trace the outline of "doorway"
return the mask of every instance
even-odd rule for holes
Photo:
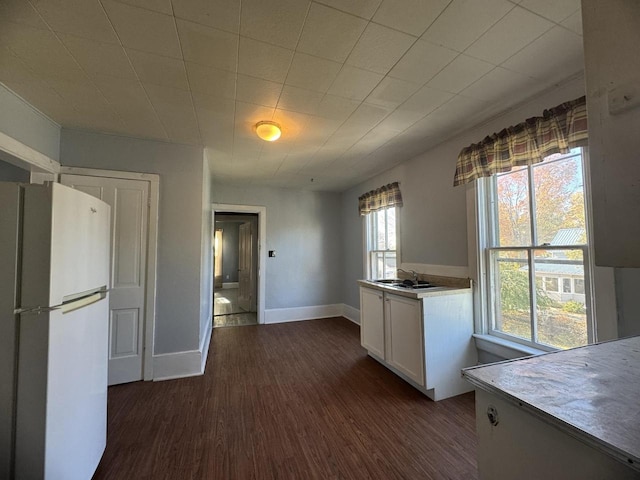
[[[214,315],[213,328],[231,326],[254,325],[258,324],[258,275],[259,251],[258,230],[259,219],[257,213],[229,212],[216,212],[214,218],[214,227],[215,231],[214,242]]]

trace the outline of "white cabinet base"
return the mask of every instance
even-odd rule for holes
[[[478,437],[478,468],[481,480],[537,480],[541,479],[556,480],[629,480],[640,478],[640,473],[554,426],[549,424],[520,407],[479,388],[476,391],[476,425]],[[487,411],[491,406],[497,414],[497,425],[493,426],[489,420]]]
[[[472,338],[473,332],[472,297],[471,289],[457,289],[436,291],[420,298],[411,298],[361,286],[361,343],[370,356],[435,401],[472,391],[474,387],[462,378],[461,369],[477,364],[477,351]]]

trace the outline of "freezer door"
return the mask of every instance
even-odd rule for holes
[[[87,194],[60,184],[53,183],[42,186],[30,185],[25,187],[23,243],[22,294],[22,308],[59,305],[75,295],[109,285],[110,225],[110,209],[109,205]]]

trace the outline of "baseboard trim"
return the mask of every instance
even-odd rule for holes
[[[265,324],[282,323],[324,318],[342,316],[343,312],[342,304],[332,304],[330,305],[325,305],[301,307],[274,309],[265,310]]]
[[[346,304],[342,304],[343,310],[343,316],[352,322],[358,325],[360,325],[360,310]]]
[[[222,289],[228,289],[235,288],[239,288],[239,282],[228,282],[222,284]]]
[[[154,355],[153,360],[153,367],[154,376],[153,381],[161,381],[187,377],[202,375],[202,354],[198,349],[191,351],[187,351],[164,354]]]

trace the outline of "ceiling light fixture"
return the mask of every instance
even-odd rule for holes
[[[280,126],[276,123],[272,121],[260,121],[255,125],[256,133],[261,139],[267,141],[272,142],[280,138],[281,134],[281,130]]]

